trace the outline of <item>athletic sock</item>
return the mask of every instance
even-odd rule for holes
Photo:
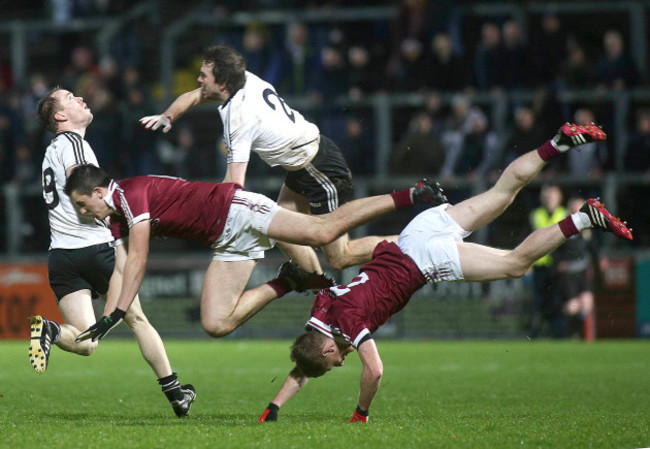
[[[555,146],[551,139],[537,149],[539,156],[545,161],[549,161],[561,153]]]
[[[558,223],[560,229],[565,237],[569,238],[580,233],[580,231],[578,227],[573,219],[574,214],[570,216],[565,218]]]
[[[292,289],[287,287],[279,278],[275,278],[268,282],[267,283],[270,287],[274,289],[279,297],[281,297],[293,290]]]
[[[180,384],[177,378],[177,373],[174,372],[170,375],[163,378],[158,379],[158,382],[161,386],[162,391],[170,402],[177,400],[179,401],[184,399]]]
[[[393,200],[397,209],[409,208],[413,206],[414,204],[412,197],[412,191],[411,193],[412,187],[407,189],[398,191],[390,193]]]
[[[60,340],[61,336],[61,328],[59,324],[53,321],[48,320],[49,323],[52,330],[53,335],[52,336],[52,344],[55,344]]]

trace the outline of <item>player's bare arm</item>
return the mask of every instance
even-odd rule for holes
[[[149,220],[144,220],[133,225],[129,231],[129,243],[128,252],[124,269],[122,286],[117,304],[117,309],[126,312],[130,306],[138,292],[145,273],[149,250],[150,224]]]
[[[168,132],[171,128],[173,122],[179,118],[190,109],[202,103],[211,102],[212,100],[204,98],[201,93],[201,88],[200,88],[181,94],[162,114],[143,117],[138,121],[147,129],[154,131],[161,127],[164,133]]]
[[[116,309],[120,293],[122,288],[124,267],[127,259],[127,243],[128,239],[124,239],[124,241],[115,248],[115,263],[112,276],[110,280],[109,287],[106,297],[106,301],[103,315],[106,316]]]
[[[149,247],[150,225],[150,221],[146,220],[135,224],[129,229],[129,247],[125,265],[122,283],[116,308],[108,314],[99,319],[96,323],[77,336],[76,341],[79,342],[90,338],[95,342],[106,336],[123,318],[135,299],[145,274]]]
[[[361,344],[357,350],[363,366],[361,375],[360,390],[358,402],[358,407],[367,412],[380,386],[381,379],[383,374],[383,365],[374,340],[370,339]]]
[[[296,365],[285,380],[282,386],[257,422],[277,421],[279,408],[280,408],[286,403],[306,385],[309,379],[307,376],[303,375],[301,370]]]
[[[228,164],[226,174],[223,181],[225,183],[236,183],[242,186],[245,186],[246,173],[248,162],[234,162]]]

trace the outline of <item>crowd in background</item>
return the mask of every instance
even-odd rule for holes
[[[343,97],[357,101],[374,94],[422,94],[423,106],[394,113],[392,152],[388,170],[395,175],[425,175],[449,183],[460,177],[492,177],[513,158],[547,140],[564,121],[610,125],[613,119],[608,103],[562,104],[556,94],[565,89],[591,89],[596,92],[619,91],[649,85],[630,53],[626,26],[609,26],[607,18],[602,16],[595,43],[593,28],[588,32],[554,11],[532,17],[526,29],[511,17],[480,18],[463,16],[453,1],[403,0],[394,19],[361,22],[272,25],[257,23],[213,31],[197,30],[190,43],[180,47],[174,89],[180,93],[194,87],[203,45],[218,41],[235,47],[245,55],[250,70],[275,85],[281,97],[304,99],[309,106],[297,108],[339,144],[356,176],[375,175],[374,119],[370,108],[333,108],[331,99]],[[35,111],[38,100],[57,84],[83,97],[95,115],[86,137],[102,165],[115,177],[157,173],[196,178],[221,179],[224,159],[219,153],[220,119],[211,114],[207,138],[196,120],[180,121],[167,136],[143,130],[137,119],[163,110],[159,74],[158,50],[148,51],[160,41],[149,26],[130,25],[111,41],[109,57],[99,58],[93,34],[71,32],[61,37],[51,63],[30,66],[28,79],[14,80],[7,58],[0,63],[0,183],[39,184],[42,153],[51,137],[37,122]],[[545,175],[566,174],[593,180],[616,168],[612,142],[587,145],[550,168]],[[650,174],[650,103],[631,108],[624,164],[624,170]],[[126,6],[111,1],[46,1],[51,19],[63,23],[71,18],[111,14]],[[473,101],[476,93],[509,94],[523,90],[536,92],[532,101],[509,102],[509,129],[498,133],[491,121],[491,110]],[[237,7],[261,11],[274,1],[203,3],[204,14],[225,18]],[[265,165],[252,161],[251,169],[255,175],[271,174]],[[316,8],[325,8],[338,2],[308,2]],[[40,2],[26,2],[35,8]]]

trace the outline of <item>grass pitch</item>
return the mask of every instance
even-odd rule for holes
[[[47,373],[36,375],[28,362],[26,341],[0,341],[0,448],[8,448],[244,448],[588,448],[638,448],[650,446],[650,365],[649,342],[641,341],[583,343],[550,341],[446,342],[377,341],[385,366],[382,387],[371,409],[370,421],[367,425],[347,423],[356,405],[360,367],[358,357],[351,355],[344,366],[311,383],[281,410],[278,423],[257,424],[258,418],[289,372],[288,341],[197,340],[166,340],[166,346],[174,369],[179,372],[181,383],[194,383],[198,396],[189,418],[176,418],[133,341],[108,337],[91,358],[76,356],[54,348]]]

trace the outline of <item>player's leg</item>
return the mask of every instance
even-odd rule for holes
[[[462,272],[466,281],[486,281],[524,276],[535,261],[554,250],[566,240],[586,229],[592,229],[613,233],[622,238],[633,240],[632,232],[624,223],[610,213],[599,200],[589,199],[581,209],[562,220],[558,223],[535,231],[513,250],[509,251],[498,250],[473,243],[457,242],[458,254]]]
[[[561,127],[556,136],[537,149],[524,154],[508,165],[494,186],[487,191],[474,197],[470,198],[447,209],[450,216],[465,230],[472,231],[486,225],[502,214],[512,202],[520,190],[535,177],[546,164],[550,160],[563,152],[582,144],[599,140],[605,140],[606,136],[598,127],[591,125],[585,127],[566,124]]]
[[[333,269],[339,270],[350,266],[363,264],[371,260],[375,247],[382,241],[386,240],[390,242],[397,242],[398,235],[388,236],[369,236],[351,240],[350,241],[349,234],[346,233],[330,243],[322,246],[323,252],[328,262]]]
[[[191,384],[181,385],[175,372],[173,372],[162,340],[158,332],[151,324],[142,309],[138,294],[124,316],[125,322],[136,338],[142,355],[154,372],[162,391],[165,395],[177,416],[182,417],[189,415],[191,407],[196,398],[196,391]],[[120,244],[114,250],[114,261],[107,295],[112,308],[116,302],[122,287],[123,273],[127,257],[125,245]]]
[[[313,248],[307,246],[278,241],[277,246],[287,257],[296,263],[306,271],[314,273],[323,273],[322,268],[317,255]],[[277,203],[282,207],[286,209],[306,214],[310,214],[309,204],[308,200],[303,196],[298,194],[283,184]]]
[[[521,277],[527,272],[536,260],[560,246],[567,239],[557,224],[534,231],[521,244],[511,251],[497,249],[469,242],[456,242],[463,278],[467,281],[488,281]]]
[[[330,213],[317,216],[306,215],[280,208],[273,216],[265,232],[272,239],[313,246],[322,246],[331,242],[353,228],[381,215],[400,208],[410,207],[416,204],[426,204],[432,206],[446,202],[446,198],[439,187],[420,181],[413,187],[388,194],[358,199],[347,203]]]
[[[162,390],[178,417],[183,417],[189,415],[191,407],[196,398],[196,392],[192,384],[181,385],[175,372],[173,372],[162,340],[158,332],[149,322],[142,309],[138,296],[137,295],[123,319],[136,338],[142,356],[151,367],[157,377]]]
[[[88,288],[68,294],[59,300],[59,308],[64,319],[64,324],[60,324],[61,334],[57,346],[63,350],[81,355],[88,356],[92,354],[97,346],[97,342],[93,342],[89,339],[79,343],[74,342],[78,335],[96,322],[96,319],[92,303],[91,292]]]
[[[205,331],[212,337],[221,337],[229,334],[246,321],[271,301],[279,297],[278,292],[268,284],[263,284],[250,290],[244,291],[254,268],[257,264],[257,260],[236,260],[232,261],[218,260],[212,260],[205,275],[201,297],[201,323]]]

